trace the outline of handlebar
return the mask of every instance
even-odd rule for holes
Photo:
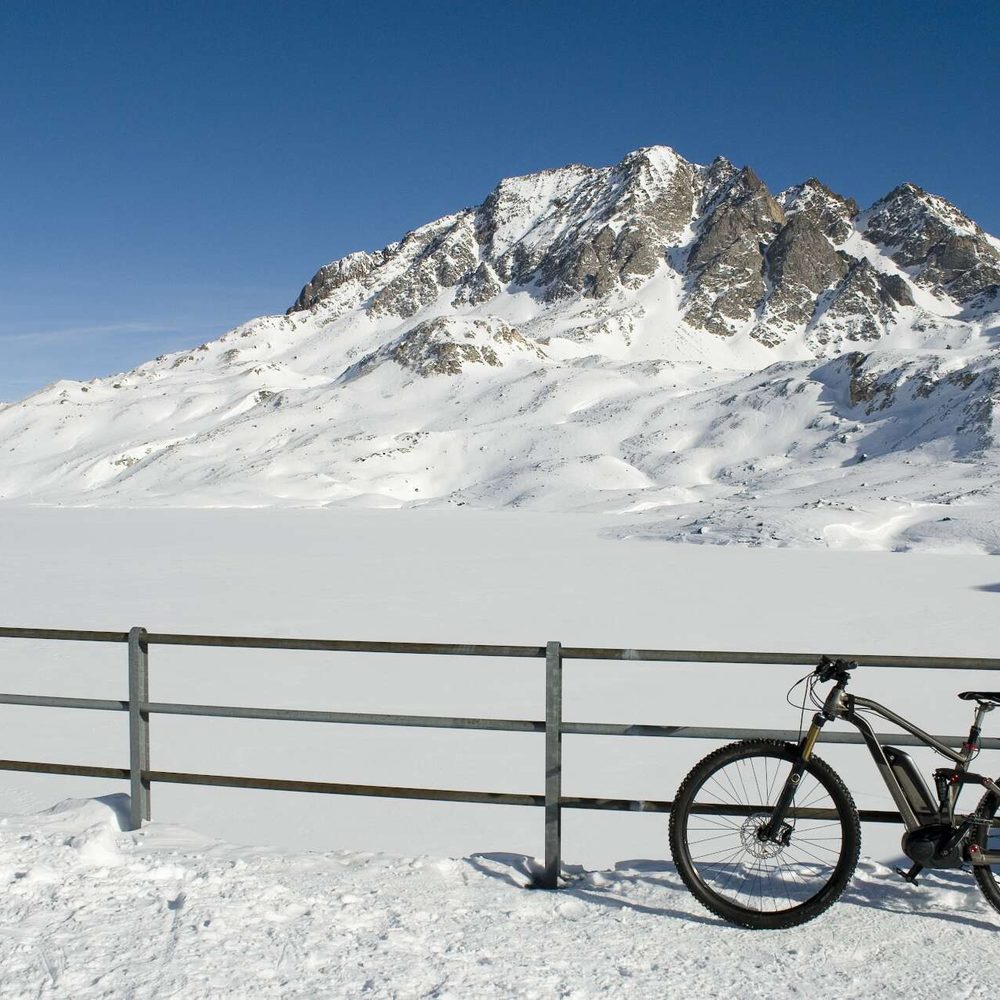
[[[833,660],[823,655],[813,672],[820,682],[825,682],[836,680],[841,683],[845,683],[849,678],[848,672],[858,667],[857,661],[850,661],[843,659],[837,659]]]

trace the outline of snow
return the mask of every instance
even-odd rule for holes
[[[621,533],[694,541],[706,535],[686,527],[691,518],[710,519],[709,538],[742,544],[999,551],[995,477],[985,448],[993,447],[990,387],[997,376],[995,353],[880,351],[858,371],[847,362],[786,361],[752,373],[725,367],[681,344],[674,359],[641,356],[651,352],[645,316],[655,305],[648,285],[632,313],[605,318],[591,340],[571,341],[553,326],[541,347],[513,336],[503,320],[448,319],[423,343],[407,335],[372,352],[359,347],[327,376],[295,370],[310,347],[308,339],[275,354],[275,342],[290,335],[289,321],[262,324],[237,343],[267,335],[271,362],[233,368],[225,356],[228,342],[91,386],[61,382],[0,413],[0,440],[6,432],[0,487],[10,502],[115,506],[333,506],[512,507],[642,514],[642,523],[624,525]],[[419,377],[387,358],[406,349],[412,365],[438,365],[441,350],[472,352],[461,374]],[[853,398],[862,377],[886,390],[869,404]],[[632,328],[632,349],[601,346]],[[816,513],[821,500],[831,500],[850,516]]]
[[[988,656],[1000,650],[997,562],[980,556],[728,547],[606,540],[620,517],[465,510],[115,510],[6,507],[0,520],[0,600],[5,625],[124,630],[140,624],[152,631],[539,645],[553,639],[571,645]],[[544,682],[541,661],[152,647],[151,696],[164,701],[368,712],[543,719]],[[541,736],[157,716],[152,721],[152,762],[159,769],[377,784],[540,793],[544,780]],[[248,839],[295,849],[343,848],[443,856],[488,851],[540,854],[543,817],[538,809],[158,785],[153,788],[153,816],[237,842]],[[572,661],[566,667],[566,721],[797,728],[800,716],[783,699],[802,668]],[[566,738],[565,794],[667,800],[693,764],[716,745],[710,741],[575,736]],[[127,698],[124,646],[1,640],[0,690],[24,694]],[[0,757],[118,766],[128,763],[125,715],[1,706]],[[988,684],[982,673],[862,669],[854,687],[937,733],[958,736],[968,731],[971,713],[955,692]],[[605,869],[625,858],[666,856],[666,816],[566,810],[564,818],[566,861]],[[36,811],[61,798],[121,792],[120,782],[0,772],[0,810]],[[890,808],[885,789],[862,747],[823,745],[822,753],[846,779],[862,808]],[[862,849],[881,862],[899,856],[899,829],[867,824]],[[926,774],[938,765],[933,755],[914,752]]]
[[[396,998],[620,998],[707,997],[922,998],[991,996],[1000,985],[1000,972],[988,956],[1000,924],[967,875],[930,873],[919,887],[907,885],[885,867],[865,860],[841,901],[819,920],[788,932],[752,932],[728,926],[701,909],[663,859],[621,861],[612,871],[575,872],[567,887],[555,893],[525,889],[537,867],[533,859],[514,854],[480,854],[454,859],[340,850],[304,853],[218,842],[178,826],[154,822],[139,832],[122,833],[119,822],[126,796],[64,801],[44,813],[0,817],[0,988],[6,1000],[59,996],[124,998],[368,997]]]

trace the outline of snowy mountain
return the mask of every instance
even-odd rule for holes
[[[959,544],[1000,551],[1000,530],[993,521],[1000,384],[1000,244],[948,202],[905,183],[865,211],[813,178],[775,195],[752,170],[719,158],[706,167],[689,163],[669,148],[651,146],[600,170],[577,165],[501,181],[482,204],[427,224],[379,251],[354,253],[319,269],[284,316],[260,318],[192,351],[161,357],[125,374],[86,383],[61,381],[0,410],[0,496],[7,500],[53,504],[505,506],[643,513],[622,533],[760,544]]]

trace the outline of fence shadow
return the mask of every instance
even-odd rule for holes
[[[644,882],[658,889],[681,890],[683,886],[672,863],[660,861],[636,860],[618,863],[611,872],[588,872],[582,866],[564,865],[563,870],[567,877],[565,886],[557,893],[561,899],[572,899],[617,910],[623,909],[690,922],[729,927],[725,922],[706,914],[653,905],[628,898],[622,891],[633,885]],[[518,888],[530,889],[535,878],[543,873],[544,867],[535,859],[524,855],[501,853],[479,853],[466,859],[468,864],[482,874]]]
[[[563,866],[567,879],[557,896],[566,900],[572,899],[617,910],[625,909],[656,916],[721,927],[732,927],[727,922],[701,911],[698,903],[689,895],[672,862],[647,859],[630,859],[616,863],[611,871],[588,871],[580,866]],[[855,878],[835,906],[851,905],[889,913],[942,921],[993,932],[1000,930],[999,923],[978,915],[978,890],[967,873],[934,872],[934,883],[917,888],[887,879]],[[464,860],[477,872],[516,888],[528,889],[545,868],[536,859],[520,854],[493,852],[476,854]],[[678,892],[691,901],[692,910],[656,905],[630,898],[628,889],[641,885],[671,893]],[[934,908],[936,892],[951,894],[958,892],[970,899],[967,907]]]

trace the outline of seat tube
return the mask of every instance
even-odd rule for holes
[[[984,703],[980,702],[977,707],[976,715],[972,724],[967,742],[962,747],[966,757],[966,761],[970,760],[978,751],[984,717],[991,710],[991,706],[989,706]]]

